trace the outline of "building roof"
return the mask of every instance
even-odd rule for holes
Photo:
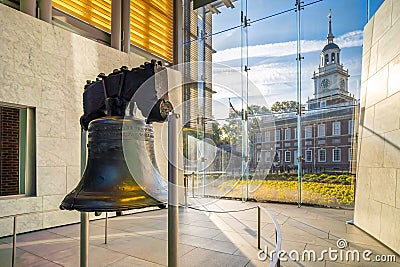
[[[333,43],[329,43],[326,45],[325,46],[322,51],[323,52],[324,52],[330,49],[339,49],[339,46],[336,44],[332,42]]]

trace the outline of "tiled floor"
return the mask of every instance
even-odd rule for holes
[[[204,212],[187,208],[181,208],[179,214],[179,258],[181,266],[268,266],[269,261],[260,261],[257,256],[257,209],[238,212],[224,213]],[[89,266],[158,266],[167,264],[167,210],[155,209],[122,216],[109,218],[108,229],[108,243],[104,244],[104,219],[90,222]],[[390,250],[354,226],[344,223],[353,217],[353,212],[349,210],[308,207],[297,208],[297,206],[280,204],[261,204],[269,209],[279,222],[282,233],[282,249],[288,252],[296,249],[300,254],[305,250],[314,250],[318,259],[322,250],[338,249],[336,243],[339,238],[345,239],[349,245],[342,251],[357,250],[361,252],[369,248],[373,253],[371,258],[378,254],[394,254]],[[17,235],[17,266],[79,266],[79,223],[25,234]],[[258,203],[243,203],[238,201],[202,199],[191,199],[192,207],[217,211],[228,211],[256,207]],[[383,263],[360,261],[361,262],[333,261],[326,253],[324,259],[319,261],[281,262],[281,266],[396,266],[400,267],[400,263]],[[275,247],[275,230],[271,219],[263,212],[262,219],[262,248],[267,245],[269,252]],[[1,238],[0,243],[0,266],[11,266],[12,238]],[[400,257],[396,255],[398,262]]]

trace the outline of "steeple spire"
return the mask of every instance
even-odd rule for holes
[[[333,43],[334,35],[333,36],[331,22],[332,12],[330,8],[330,11],[327,17],[328,19],[329,17],[329,30],[327,38],[328,42],[328,44],[331,43]]]

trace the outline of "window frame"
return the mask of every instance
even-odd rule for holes
[[[305,162],[310,163],[312,162],[312,151],[311,149],[307,149],[306,151],[305,149],[305,160],[304,158]],[[308,160],[307,156],[308,158],[308,151],[309,153],[310,159]]]
[[[332,136],[340,136],[341,134],[341,122],[339,121],[334,121],[336,122],[332,122]],[[336,132],[336,129],[338,133],[334,133]],[[338,126],[337,128],[335,127]]]
[[[332,151],[332,162],[341,162],[341,148],[333,148]],[[338,154],[339,158],[337,159],[335,159],[335,151],[338,151]]]
[[[326,162],[326,149],[318,149],[318,162]],[[321,160],[321,152],[324,152],[324,160]]]

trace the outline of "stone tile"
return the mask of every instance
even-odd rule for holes
[[[223,253],[205,249],[200,248],[196,248],[185,255],[180,259],[180,266],[194,266],[192,267],[199,266],[245,266],[249,261],[247,258],[239,256],[231,255]]]
[[[382,161],[377,161],[377,159],[382,159],[384,156],[384,139],[376,135],[374,135],[369,137],[361,139],[362,144],[362,148],[360,152],[359,161],[358,165],[361,167],[380,167],[384,166]]]
[[[377,43],[373,45],[372,46],[370,52],[369,64],[368,75],[367,77],[369,78],[376,74],[377,70],[378,71],[377,67],[378,55],[378,45]]]
[[[40,211],[42,208],[42,198],[40,197],[24,197],[22,198],[16,198],[2,199],[2,208],[0,212],[0,217],[6,216],[25,213],[30,212]]]
[[[58,195],[47,195],[42,197],[43,201],[43,211],[54,210],[58,210],[61,202],[64,199],[65,195],[66,194],[60,194]]]
[[[363,51],[364,53],[362,59],[362,65],[361,78],[361,82],[363,83],[367,80],[369,76],[370,60],[371,53],[370,50]],[[364,41],[365,43],[365,38]]]
[[[386,0],[380,7],[376,12],[374,16],[374,20],[372,40],[372,44],[376,43],[385,33],[387,31],[388,31],[391,25],[392,1],[393,0]]]
[[[367,167],[361,167],[358,169],[357,178],[357,183],[356,198],[359,197],[366,201],[370,197],[371,187],[371,169]]]
[[[400,236],[400,210],[392,206],[382,204],[382,209],[381,218],[382,216],[381,225],[381,229],[379,239],[389,247],[395,251],[400,251],[400,238],[392,238]]]
[[[108,267],[128,267],[135,266],[142,267],[151,266],[149,267],[164,266],[162,265],[161,265],[147,261],[137,258],[129,256],[126,257],[109,265],[105,265]]]
[[[123,253],[118,252],[104,248],[96,246],[89,246],[89,250],[88,255],[89,266],[104,266],[112,264],[126,257]],[[80,256],[80,249],[78,245],[72,247],[59,251],[50,255],[46,255],[46,259],[47,258],[54,262],[63,266],[70,266],[72,267],[79,266],[80,259],[79,254]]]
[[[379,41],[379,45],[378,43],[379,48],[378,61],[377,68],[379,69],[390,62],[397,55],[400,50],[400,42],[398,41],[398,37],[400,33],[400,23],[397,22],[385,33]],[[381,24],[386,24],[388,20],[389,19],[386,19],[381,22]],[[385,1],[385,3],[390,1]]]
[[[392,168],[371,168],[371,197],[375,200],[384,203],[393,207],[395,206],[396,192],[396,169]],[[375,213],[374,216],[378,216]],[[373,216],[373,214],[370,215]]]
[[[372,39],[374,23],[374,18],[376,17],[372,17],[368,23],[364,26],[364,30],[363,47],[363,58],[365,54],[370,51],[370,50],[372,46]]]
[[[65,68],[66,63],[65,58],[58,56],[45,52],[43,52],[40,48],[27,46],[22,46],[18,43],[15,43],[14,46],[15,66],[15,70],[17,73],[35,77],[38,77],[54,83],[59,83],[65,81]]]
[[[67,166],[67,192],[69,192],[73,190],[77,185],[81,179],[80,167],[74,166]]]
[[[5,102],[11,102],[17,104],[31,106],[39,106],[41,102],[41,82],[39,78],[20,74],[4,69],[0,74],[0,99]]]
[[[42,23],[42,44],[41,49],[46,52],[53,54],[57,56],[65,57],[65,58],[71,55],[73,51],[72,49],[70,37],[74,34],[66,30],[57,26],[47,23]]]
[[[364,118],[364,122],[362,130],[362,138],[368,137],[374,135],[374,129],[375,111],[375,105],[365,109]]]
[[[167,241],[154,238],[146,236],[136,235],[137,236],[120,237],[114,238],[110,238],[108,243],[100,246],[110,250],[117,251],[121,253],[135,257],[155,263],[163,265],[167,265]],[[180,256],[184,255],[195,247],[181,244],[179,246],[178,252]]]
[[[53,227],[65,224],[75,223],[78,222],[80,217],[78,212],[74,211],[63,211],[59,211],[47,212],[43,213],[43,227],[46,228]]]
[[[80,166],[80,141],[77,139],[64,139],[45,137],[37,137],[37,163],[39,167],[64,167],[68,165],[71,166]]]
[[[366,108],[367,108],[386,98],[387,96],[388,74],[388,66],[385,66],[372,76],[369,77],[368,82],[367,88],[366,103]],[[377,111],[375,114],[375,119],[377,115]]]
[[[37,256],[23,250],[17,248],[17,250],[15,266],[61,266],[56,264]],[[12,247],[7,248],[3,248],[1,244],[0,247],[0,253],[1,265],[4,266],[12,266]]]
[[[399,123],[400,115],[399,116],[400,111],[400,107],[398,104],[400,100],[400,92],[395,94],[376,104],[375,106],[374,129],[373,129],[376,134],[380,134],[399,129],[400,127]]]
[[[82,114],[83,113],[73,112],[67,112],[66,115],[66,137],[69,138],[79,138],[80,141],[80,138],[81,134],[80,117]],[[82,103],[82,100],[79,102]]]
[[[389,132],[384,135],[385,141],[384,155],[383,162],[384,167],[393,168],[400,168],[400,130],[398,129],[391,132]]]
[[[400,72],[400,54],[394,58],[389,64],[389,69],[388,88],[388,96],[389,96],[395,93],[399,92],[400,88],[400,75],[398,75]]]
[[[24,46],[39,47],[41,46],[41,26],[44,22],[34,18],[17,10],[16,10],[5,5],[2,5],[0,11],[2,15],[0,17],[0,24],[2,25],[0,33],[2,37],[6,38],[13,41],[19,45],[24,44]]]
[[[44,80],[42,80],[41,94],[42,98],[42,107],[47,108],[53,110],[59,110],[64,111],[77,112],[78,110],[82,110],[82,95],[80,94],[78,95],[76,90],[71,90],[71,85],[65,83],[61,81],[55,82]],[[80,85],[83,87],[84,84]]]
[[[37,170],[38,175],[37,176],[37,185],[38,183],[37,193],[39,196],[48,195],[61,194],[59,195],[66,194],[66,167],[38,167]]]
[[[7,66],[7,69],[10,71],[14,71],[14,62],[13,45],[13,41],[5,38],[2,38],[2,42],[0,42],[0,62],[3,62],[0,64],[5,64],[2,66]]]
[[[394,23],[399,23],[398,18],[400,18],[400,5],[399,1],[393,1],[392,8],[392,25],[396,24]]]
[[[36,110],[37,130],[37,136],[52,137],[65,138],[66,134],[66,115],[64,111],[58,111],[47,109],[40,108]]]

